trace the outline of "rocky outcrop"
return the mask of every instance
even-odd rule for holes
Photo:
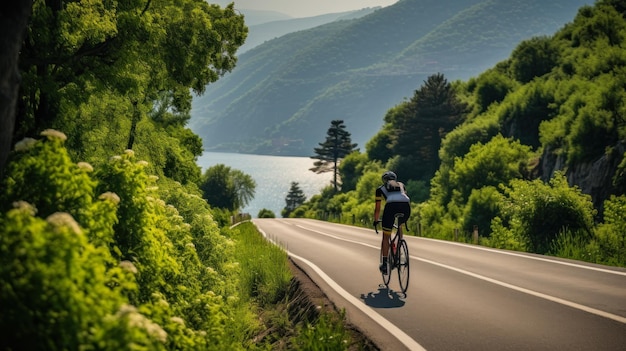
[[[617,195],[621,191],[614,186],[614,177],[618,171],[618,167],[625,156],[626,148],[626,141],[620,141],[607,152],[600,157],[592,161],[568,165],[566,161],[566,155],[560,154],[553,149],[546,147],[540,161],[539,168],[539,176],[544,181],[549,181],[556,171],[563,171],[570,185],[579,187],[582,192],[591,196],[594,206],[601,216],[603,202],[615,193]]]

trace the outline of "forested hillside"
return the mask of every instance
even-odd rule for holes
[[[245,21],[249,28],[249,34],[244,44],[239,48],[238,53],[241,54],[265,42],[282,36],[286,34],[308,29],[338,20],[347,20],[364,16],[374,11],[377,8],[366,8],[361,10],[327,14],[311,17],[282,19],[270,21],[265,21],[255,24],[263,19],[259,15],[259,11],[247,10],[241,10],[244,15]]]
[[[335,22],[308,30],[289,34],[261,45],[241,55],[237,68],[217,83],[208,87],[204,95],[193,100],[191,128],[203,138],[205,147],[233,151],[280,154],[309,155],[331,120],[342,119],[351,128],[354,140],[361,146],[381,127],[381,118],[388,109],[407,98],[430,74],[442,72],[451,80],[470,78],[505,58],[518,43],[533,36],[551,34],[572,19],[580,5],[592,2],[585,0],[561,0],[548,2],[535,0],[511,1],[460,0],[443,2],[432,0],[404,0],[359,19]]]
[[[619,0],[603,0],[592,6],[584,6],[571,22],[551,36],[533,37],[518,44],[507,58],[472,79],[450,83],[442,73],[429,76],[411,98],[393,107],[384,117],[384,126],[366,143],[366,153],[352,153],[341,162],[340,172],[343,185],[339,194],[329,188],[292,212],[293,216],[325,216],[369,225],[372,216],[374,189],[380,185],[380,176],[385,169],[394,170],[406,184],[413,203],[413,213],[409,222],[416,234],[443,239],[469,241],[493,247],[554,255],[599,263],[626,266],[626,81],[626,4]]]

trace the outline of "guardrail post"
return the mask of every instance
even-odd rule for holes
[[[473,240],[474,244],[478,244],[478,225],[474,225],[473,236]]]

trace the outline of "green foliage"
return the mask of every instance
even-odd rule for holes
[[[344,158],[339,166],[339,174],[341,181],[341,188],[342,192],[347,192],[355,189],[360,176],[362,175],[366,166],[369,161],[367,154],[363,154],[357,151],[355,151],[348,155]]]
[[[492,218],[490,229],[491,233],[489,237],[481,237],[479,242],[483,245],[495,248],[518,251],[527,251],[529,243],[527,238],[517,231],[512,230],[503,224],[503,220],[499,217]]]
[[[315,155],[310,158],[315,159],[314,166],[310,170],[318,174],[333,171],[333,177],[332,183],[336,192],[339,186],[339,182],[338,178],[339,172],[339,165],[342,160],[353,152],[356,148],[357,144],[351,142],[351,134],[347,131],[343,120],[333,120],[330,127],[327,132],[326,141],[319,143],[319,147],[314,148]]]
[[[203,193],[203,197],[207,200],[210,205],[228,211],[234,211],[245,207],[254,196],[256,183],[251,176],[223,164],[218,164],[207,169],[203,175],[201,180],[199,186]]]
[[[197,182],[201,169],[194,163],[202,148],[200,139],[185,128],[191,108],[191,91],[202,92],[207,84],[233,68],[236,61],[235,52],[248,34],[241,15],[236,13],[232,7],[221,8],[201,1],[183,0],[172,6],[166,2],[132,3],[121,5],[110,1],[68,2],[51,3],[37,0],[33,4],[27,37],[20,55],[20,71],[23,81],[15,131],[15,139],[35,135],[45,128],[64,130],[70,137],[67,144],[71,156],[95,164],[124,149],[134,149],[150,163],[150,171],[160,176],[168,176],[182,183]],[[179,47],[187,48],[182,54]]]
[[[596,241],[601,255],[595,262],[626,267],[626,195],[620,196],[611,196],[604,204],[604,222],[598,226],[596,233]]]
[[[492,220],[496,217],[500,215],[500,209],[499,207],[503,200],[502,194],[493,186],[486,186],[479,189],[472,189],[463,213],[463,230],[469,233],[473,231],[474,226],[477,226],[480,235],[484,237],[489,237],[491,233]]]
[[[306,197],[303,191],[299,186],[299,182],[291,182],[291,185],[285,199],[286,205],[281,214],[284,217],[289,217],[292,212],[306,201]]]
[[[252,223],[246,222],[235,227],[226,234],[234,241],[237,247],[235,258],[238,263],[237,271],[240,278],[239,290],[245,292],[244,296],[250,296],[262,306],[266,306],[276,303],[286,295],[291,276],[287,260],[287,255],[285,251],[264,238],[256,229]]]
[[[520,42],[511,55],[511,67],[512,75],[518,82],[527,83],[536,77],[539,77],[550,72],[557,64],[559,52],[554,43],[548,36],[536,37]]]
[[[392,148],[394,154],[401,156],[398,172],[404,175],[406,180],[429,180],[434,174],[440,163],[438,155],[442,137],[456,127],[462,120],[466,107],[456,96],[455,91],[450,83],[444,78],[443,74],[436,74],[428,77],[424,84],[414,95],[397,113],[387,115],[385,122],[391,125],[395,138]]]
[[[551,244],[563,228],[573,231],[584,232],[589,236],[593,227],[593,218],[596,212],[591,201],[590,196],[582,194],[579,188],[569,186],[564,176],[560,173],[556,173],[548,185],[539,180],[525,181],[516,179],[511,181],[509,186],[505,191],[507,199],[502,206],[503,224],[521,238],[528,240],[528,251],[543,254],[549,252]]]
[[[0,297],[3,308],[2,329],[11,336],[0,340],[3,350],[24,347],[53,350],[87,348],[107,350],[235,349],[254,323],[239,291],[236,266],[232,260],[232,244],[220,235],[206,202],[198,196],[198,192],[170,180],[162,180],[163,190],[156,187],[158,179],[145,173],[146,162],[136,160],[132,151],[114,157],[95,169],[85,163],[74,164],[63,146],[64,135],[55,131],[45,131],[43,140],[26,140],[19,143],[3,183],[2,203],[13,204],[13,209],[4,210],[0,216]],[[237,317],[241,328],[226,332],[225,322]],[[177,207],[165,203],[160,196],[174,201]]]
[[[393,151],[392,153],[391,148],[393,141],[393,130],[391,124],[385,124],[382,129],[369,140],[366,144],[366,150],[368,159],[385,163],[393,156]],[[387,115],[391,113],[399,107],[392,107],[387,113]]]
[[[297,336],[292,339],[293,346],[293,350],[322,350],[327,351],[346,350],[350,350],[350,336],[344,326],[345,315],[342,313],[339,319],[333,314],[329,313],[322,313],[315,324],[307,324],[301,327]]]
[[[276,216],[273,211],[264,208],[260,210],[257,215],[257,218],[276,218]]]
[[[460,203],[465,203],[469,197],[473,189],[479,189],[485,186],[492,186],[497,187],[502,184],[508,184],[511,179],[523,178],[530,153],[529,147],[498,135],[485,144],[479,143],[472,145],[468,153],[461,158],[455,159],[454,167],[450,172],[449,184],[439,184],[439,189],[451,194],[457,192]]]
[[[476,104],[480,112],[487,111],[492,104],[501,102],[506,96],[510,92],[516,87],[516,83],[503,73],[496,69],[492,69],[482,74],[473,82],[468,84],[475,84],[475,88],[474,91]]]
[[[429,198],[429,185],[424,181],[419,181],[409,180],[406,185],[406,191],[411,199],[411,201],[417,203],[425,201]]]

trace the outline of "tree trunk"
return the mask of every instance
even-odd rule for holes
[[[20,80],[20,76],[18,66],[19,56],[25,35],[29,17],[31,13],[33,0],[12,0],[10,1],[3,1],[0,5],[0,47],[0,178],[3,176],[5,167],[12,145],[12,136],[15,126],[16,111]]]
[[[135,141],[137,124],[138,124],[141,118],[141,116],[140,112],[138,108],[138,103],[134,100],[133,105],[134,109],[129,136],[127,147],[126,149],[128,150],[132,150]]]

